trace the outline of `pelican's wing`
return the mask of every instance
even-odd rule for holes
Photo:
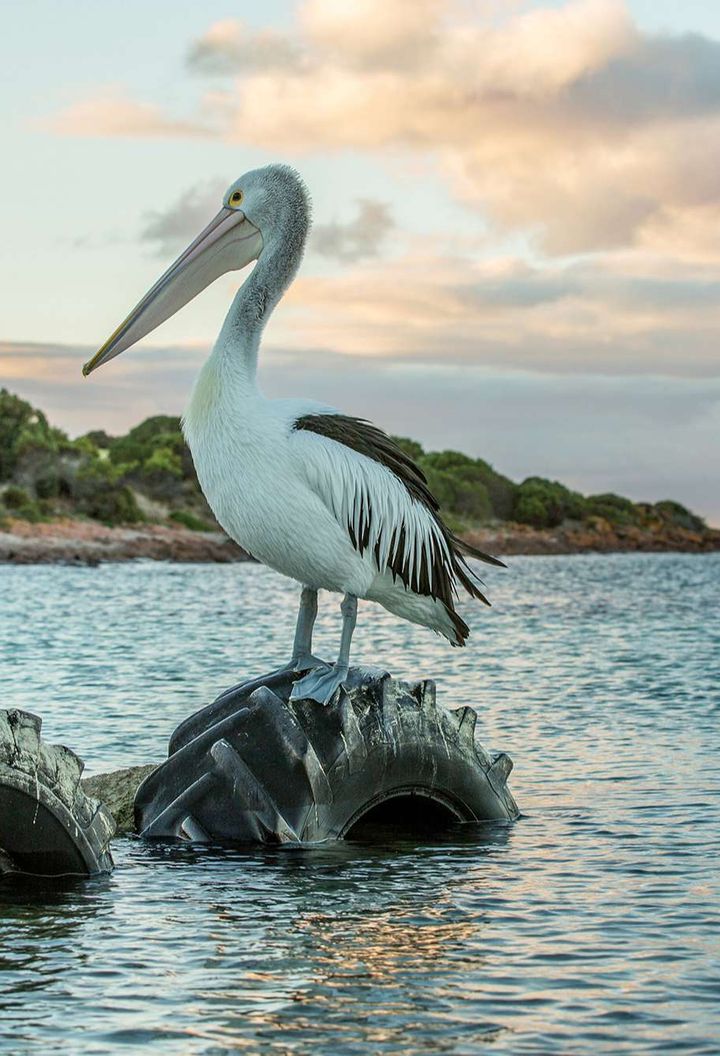
[[[294,442],[307,482],[347,532],[352,545],[361,554],[371,552],[379,572],[388,571],[413,592],[439,599],[452,611],[454,595],[459,584],[475,597],[487,603],[463,555],[472,555],[493,564],[502,565],[500,561],[472,548],[456,538],[443,522],[423,472],[391,438],[369,422],[337,413],[310,413],[297,418],[293,424]]]

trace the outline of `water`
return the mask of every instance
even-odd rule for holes
[[[464,612],[476,633],[462,652],[369,606],[362,608],[355,654],[407,677],[435,676],[445,703],[477,707],[483,744],[508,751],[516,763],[510,784],[525,816],[515,825],[489,825],[411,840],[284,850],[218,851],[144,845],[132,839],[116,842],[113,876],[85,883],[0,885],[0,1051],[11,1053],[289,1054],[668,1053],[720,1052],[719,717],[720,622],[716,617],[720,554],[514,558],[509,572],[487,570],[493,610],[470,606]],[[2,705],[41,713],[46,739],[67,742],[86,758],[91,771],[163,758],[168,733],[184,717],[238,677],[268,669],[285,658],[294,620],[295,588],[261,566],[173,566],[147,563],[96,568],[0,568]],[[321,600],[319,652],[332,653],[339,630],[334,598]]]

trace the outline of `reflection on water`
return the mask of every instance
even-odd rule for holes
[[[508,750],[516,762],[511,785],[525,816],[516,825],[475,826],[394,841],[385,828],[359,842],[302,849],[234,850],[117,842],[113,877],[86,883],[0,883],[0,1050],[12,1053],[226,1053],[360,1054],[373,1053],[716,1053],[720,1026],[718,979],[718,668],[720,631],[712,618],[720,562],[715,557],[625,556],[515,559],[509,572],[492,574],[493,611],[467,608],[476,633],[473,646],[458,652],[368,606],[357,633],[358,653],[408,677],[435,674],[443,701],[477,706],[483,743]],[[260,566],[186,567],[139,565],[86,569],[0,568],[3,703],[41,713],[47,737],[74,745],[95,769],[161,757],[172,726],[239,676],[266,669],[282,659],[292,632],[294,589]],[[331,598],[322,612],[320,647],[330,654],[339,628]]]

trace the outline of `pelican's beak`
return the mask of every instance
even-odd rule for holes
[[[83,369],[83,374],[87,375],[137,342],[173,315],[216,279],[229,271],[240,269],[257,259],[263,247],[262,235],[242,211],[223,207],[218,214],[153,286]]]

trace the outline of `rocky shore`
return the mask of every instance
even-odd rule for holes
[[[17,519],[10,521],[0,533],[0,564],[45,564],[50,563],[88,565],[137,559],[165,560],[184,563],[205,562],[234,562],[252,559],[220,531],[193,531],[177,526],[151,524],[132,527],[107,527],[96,522],[66,519],[36,524]],[[593,524],[568,523],[554,529],[537,529],[521,524],[506,523],[484,527],[466,535],[469,542],[497,556],[639,551],[653,552],[672,551],[700,553],[720,550],[720,530],[709,528],[698,531],[661,523],[641,529],[635,526],[619,527],[597,518]]]
[[[180,562],[230,562],[250,560],[249,556],[220,531],[208,532],[192,531],[179,526],[147,525],[128,527],[107,527],[98,523],[68,519],[36,524],[12,519],[0,534],[0,564],[66,564],[89,565],[138,559],[147,559]]]
[[[490,553],[500,555],[536,555],[627,552],[673,552],[706,553],[720,550],[720,529],[708,528],[693,530],[665,523],[657,523],[645,527],[631,526],[615,526],[600,518],[596,518],[594,523],[568,523],[552,529],[539,529],[520,524],[506,523],[469,533],[465,536],[472,544]]]

